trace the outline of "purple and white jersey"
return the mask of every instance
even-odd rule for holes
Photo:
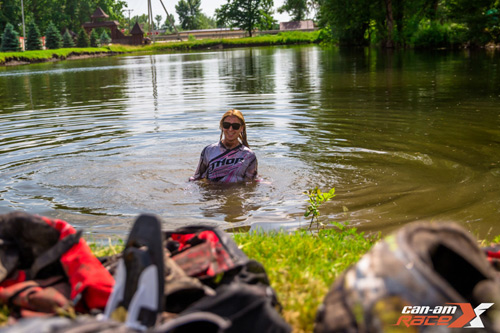
[[[221,141],[207,146],[203,149],[195,175],[189,180],[197,180],[205,178],[211,181],[218,182],[233,182],[250,181],[255,179],[257,175],[257,160],[255,155],[251,149],[241,144],[232,149],[227,149]]]

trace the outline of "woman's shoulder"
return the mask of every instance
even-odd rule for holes
[[[255,156],[255,155],[254,151],[250,148],[246,146],[242,145],[241,145],[240,149],[249,155],[251,155]]]
[[[221,149],[220,142],[216,142],[211,144],[210,144],[206,146],[205,146],[204,150],[210,150],[217,149]]]

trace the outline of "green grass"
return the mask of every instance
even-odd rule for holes
[[[181,51],[206,49],[215,48],[225,48],[257,46],[287,45],[313,43],[319,43],[321,34],[318,30],[313,32],[292,32],[280,33],[276,35],[267,35],[252,37],[228,39],[205,39],[177,42],[158,43],[144,46],[116,45],[112,45],[98,48],[65,48],[53,50],[26,51],[24,52],[0,52],[0,65],[4,64],[10,61],[18,61],[32,63],[47,61],[54,59],[64,60],[73,55],[129,53],[136,52]]]
[[[332,229],[321,230],[315,235],[305,231],[297,231],[291,234],[276,232],[268,234],[235,234],[234,238],[236,242],[247,255],[263,264],[269,277],[272,286],[277,293],[279,299],[283,306],[283,316],[287,322],[293,326],[295,332],[311,332],[318,307],[337,276],[355,262],[368,251],[378,238],[368,238],[362,233],[358,233],[355,228],[346,229],[339,231]]]
[[[40,50],[20,52],[0,52],[0,64],[3,64],[9,61],[13,60],[27,62],[38,62],[45,61],[53,59],[66,59],[69,55],[97,54],[106,53],[121,52],[113,49],[120,49],[115,47],[102,47],[100,48],[64,48],[52,50]]]

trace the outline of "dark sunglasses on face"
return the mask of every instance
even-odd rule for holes
[[[229,129],[232,125],[232,128],[235,130],[239,130],[241,126],[241,124],[239,123],[235,123],[223,122],[223,124],[222,124],[224,129]]]

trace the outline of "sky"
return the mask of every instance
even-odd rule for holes
[[[128,5],[124,12],[125,17],[129,17],[128,9],[131,9],[130,17],[133,17],[137,15],[148,14],[148,0],[124,0]],[[227,2],[227,0],[201,0],[201,9],[204,14],[210,17],[213,17],[215,13],[215,9],[218,8]],[[166,17],[165,11],[160,0],[151,0],[151,4],[153,13],[153,17],[157,15],[161,15],[164,21]],[[175,10],[175,6],[179,0],[162,0],[163,4],[166,8],[169,14],[174,14],[176,24],[180,21]],[[285,22],[290,21],[289,15],[285,13],[281,14],[277,13],[276,9],[282,5],[284,0],[274,0],[275,7],[274,5],[275,12],[273,16],[280,22]]]

